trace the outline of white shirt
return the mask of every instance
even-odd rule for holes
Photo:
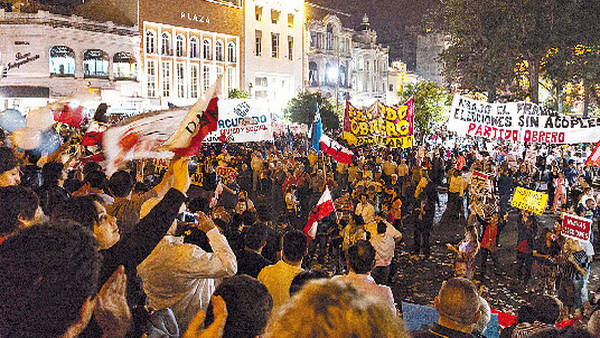
[[[395,246],[395,241],[393,237],[387,233],[380,234],[376,233],[377,234],[371,236],[370,242],[374,248],[376,253],[375,260],[375,267],[382,266],[386,266],[390,265],[392,260],[394,256]]]
[[[331,279],[348,283],[358,290],[365,293],[367,295],[375,297],[382,301],[396,314],[396,309],[392,291],[388,286],[382,285],[378,285],[369,274],[357,274],[351,271],[345,275],[335,276]]]
[[[182,333],[185,332],[189,323],[199,309],[206,311],[211,297],[221,278],[235,275],[237,271],[237,261],[235,255],[223,235],[219,233],[218,229],[212,229],[206,233],[214,253],[207,253],[196,245],[183,243],[183,237],[165,236],[146,259],[137,267],[138,273],[143,282],[143,288],[148,297],[149,306],[154,309],[172,308]]]

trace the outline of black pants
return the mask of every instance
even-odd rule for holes
[[[530,278],[531,274],[531,269],[533,261],[533,257],[531,253],[517,252],[517,278],[522,279],[525,286],[526,286]]]
[[[374,268],[371,273],[372,278],[374,279],[377,284],[388,284],[389,275],[390,271],[390,267],[389,265],[387,266],[379,266]]]
[[[498,260],[496,252],[493,252],[486,248],[481,248],[480,253],[479,251],[480,259],[480,274],[485,275],[487,268],[487,260],[488,256],[490,257],[492,261],[497,272],[501,272],[502,270],[501,266]]]
[[[427,215],[420,221],[417,216],[415,216],[414,231],[413,233],[414,235],[413,254],[419,254],[421,253],[427,256],[431,255],[430,254],[430,245],[429,240],[432,227],[433,223],[433,215]]]

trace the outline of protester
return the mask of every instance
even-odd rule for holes
[[[273,263],[261,255],[263,249],[267,243],[267,230],[265,226],[261,224],[255,224],[248,228],[244,235],[244,249],[236,253],[238,264],[238,275],[245,274],[255,278],[257,278],[259,273],[264,267],[272,264]]]
[[[291,283],[295,276],[303,270],[301,267],[303,258],[307,253],[307,249],[306,236],[302,233],[298,231],[290,231],[283,236],[283,258],[275,264],[264,267],[260,272],[257,279],[265,284],[273,299],[273,306],[276,310],[280,306],[284,305],[290,299],[289,292]]]
[[[442,286],[437,297],[434,299],[434,305],[438,312],[438,322],[433,324],[431,329],[414,332],[412,334],[414,338],[439,337],[474,337],[471,333],[481,314],[479,296],[473,283],[467,279],[458,277],[448,280]]]
[[[20,183],[21,179],[20,171],[19,167],[18,162],[11,148],[5,147],[0,147],[0,187],[4,187],[8,186],[17,185]]]
[[[269,321],[264,337],[268,338],[275,337],[279,338],[296,337],[356,337],[360,338],[377,337],[406,337],[397,319],[389,308],[370,296],[341,281],[322,279],[309,282],[293,297],[288,305],[276,311]]]

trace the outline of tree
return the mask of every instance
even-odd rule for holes
[[[516,48],[516,39],[507,2],[500,0],[481,1],[477,0],[447,0],[437,15],[441,24],[442,31],[449,36],[449,45],[440,55],[440,59],[443,66],[443,74],[447,82],[451,84],[458,84],[460,88],[475,92],[488,92],[488,102],[495,102],[498,90],[507,87],[514,81],[514,68],[518,55]]]
[[[229,91],[228,96],[229,99],[241,99],[250,98],[250,95],[247,91],[238,89],[233,89]]]
[[[321,92],[312,92],[305,91],[299,93],[296,97],[290,100],[287,107],[284,112],[286,117],[292,122],[310,125],[313,123],[316,110],[316,105],[318,104],[324,130],[327,131],[332,131],[340,128],[340,120],[335,111],[335,104],[323,96]]]
[[[403,89],[399,94],[402,99],[400,105],[411,97],[414,97],[414,110],[415,114],[414,123],[414,127],[423,134],[430,133],[435,124],[441,123],[447,119],[452,97],[445,87],[441,86],[434,82],[430,81],[420,81],[416,84],[410,84]]]

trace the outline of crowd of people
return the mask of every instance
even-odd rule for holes
[[[532,302],[519,308],[515,325],[502,330],[502,337],[585,337],[600,333],[600,312],[594,312],[599,297],[591,296],[589,282],[595,242],[593,231],[590,242],[561,237],[561,217],[567,213],[598,221],[600,197],[594,192],[598,171],[583,164],[590,146],[568,147],[488,145],[472,140],[451,146],[429,140],[412,149],[355,148],[352,164],[336,162],[328,155],[309,147],[307,138],[280,137],[274,143],[206,145],[197,157],[158,161],[132,161],[108,178],[99,163],[80,163],[65,146],[44,159],[7,147],[0,147],[0,306],[0,337],[142,337],[444,337],[481,337],[490,319],[490,309],[479,283],[490,274],[488,258],[492,260],[495,275],[514,274]],[[400,266],[397,255],[405,249],[414,263],[431,258],[431,232],[442,209],[438,224],[464,228],[464,238],[458,243],[447,243],[447,249],[455,255],[454,278],[444,282],[433,302],[440,319],[421,331],[405,332],[399,302],[391,291]],[[510,204],[516,186],[549,193],[544,219],[554,220],[549,224],[530,211],[513,208]],[[302,232],[313,209],[327,188],[334,198],[335,212],[319,222],[314,240]],[[498,254],[502,236],[511,221],[518,231],[515,269],[501,264]],[[445,210],[440,203],[441,193],[449,196]],[[590,319],[586,326],[578,325],[582,318]]]

